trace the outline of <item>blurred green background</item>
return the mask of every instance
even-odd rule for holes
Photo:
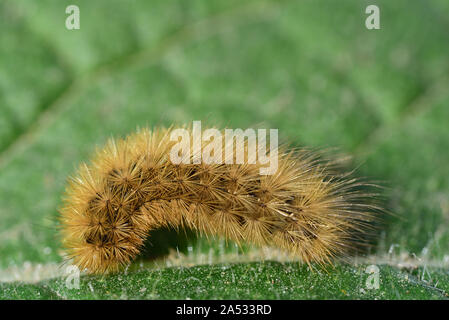
[[[62,262],[55,219],[66,179],[80,161],[88,159],[90,153],[110,137],[124,136],[139,127],[189,123],[199,120],[234,128],[246,128],[258,125],[279,129],[280,139],[296,146],[336,147],[345,154],[353,156],[359,175],[382,182],[387,187],[385,206],[397,216],[387,217],[376,249],[370,254],[382,261],[387,257],[398,264],[410,260],[419,267],[423,263],[448,269],[449,259],[449,2],[445,0],[344,0],[224,1],[178,0],[126,1],[0,0],[0,271],[0,281],[11,280],[11,271],[26,264],[45,264]],[[67,30],[65,9],[71,3],[80,7],[81,30]],[[367,30],[365,8],[371,4],[379,5],[381,30]],[[176,248],[176,241],[165,238],[171,234],[162,234],[160,242]]]

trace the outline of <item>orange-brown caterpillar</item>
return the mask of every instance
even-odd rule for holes
[[[367,203],[371,195],[359,189],[364,184],[332,170],[330,161],[319,160],[315,153],[303,150],[279,151],[277,171],[272,175],[259,175],[260,164],[173,164],[169,158],[170,150],[175,143],[169,139],[173,129],[159,128],[154,130],[144,129],[123,139],[109,141],[105,147],[97,152],[90,164],[82,164],[76,176],[70,179],[60,216],[63,241],[67,254],[80,269],[95,273],[115,271],[133,260],[151,230],[162,227],[182,228],[186,227],[208,235],[219,235],[238,243],[247,242],[262,246],[275,246],[290,252],[305,262],[329,263],[336,257],[344,256],[364,242],[370,222],[376,215],[376,206]]]

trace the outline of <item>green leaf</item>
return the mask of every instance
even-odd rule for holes
[[[306,266],[295,263],[280,263],[267,261],[242,264],[225,264],[205,265],[188,268],[181,267],[156,270],[146,270],[109,276],[85,276],[80,279],[79,288],[65,278],[44,281],[34,285],[17,283],[9,284],[2,284],[2,298],[11,299],[131,299],[241,299],[442,299],[448,296],[445,292],[429,285],[422,284],[411,276],[388,266],[382,266],[379,270],[379,288],[367,285],[368,275],[365,271],[367,266],[337,266],[328,270],[318,270],[312,273]]]
[[[129,1],[77,1],[81,14],[81,30],[65,29],[65,8],[74,1],[3,0],[0,4],[0,224],[0,281],[30,279],[23,271],[30,265],[36,267],[38,283],[1,283],[3,298],[230,298],[299,298],[422,299],[446,297],[449,248],[449,154],[448,105],[449,37],[447,32],[449,8],[443,0],[374,1],[381,9],[381,30],[365,29],[365,3],[357,0],[253,1]],[[378,291],[365,290],[365,265],[340,265],[335,269],[315,274],[293,263],[246,263],[157,269],[150,265],[106,278],[82,277],[81,290],[72,292],[64,287],[64,278],[46,279],[45,270],[62,262],[56,219],[67,176],[73,173],[75,166],[111,136],[125,136],[137,127],[191,123],[192,119],[235,128],[261,126],[279,129],[280,138],[297,146],[338,147],[343,153],[354,156],[354,165],[360,165],[359,173],[387,187],[384,193],[385,205],[392,215],[385,215],[378,244],[368,258],[381,268],[383,283]],[[220,261],[220,241],[187,240],[164,230],[147,249],[161,255],[178,246],[182,254],[188,252],[186,243],[196,251],[217,252],[211,262]],[[426,266],[440,283],[436,284],[399,268],[405,261],[420,270]],[[177,291],[169,279],[176,279],[183,288]],[[249,257],[253,249],[249,248],[240,254]]]

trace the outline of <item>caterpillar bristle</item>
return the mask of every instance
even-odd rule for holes
[[[260,163],[247,163],[235,164],[235,154],[232,159],[225,157],[225,164],[187,163],[173,164],[168,157],[175,143],[169,137],[175,128],[159,128],[153,130],[141,129],[124,139],[110,139],[104,148],[98,149],[90,164],[81,164],[75,177],[70,177],[60,214],[62,238],[68,257],[81,269],[93,273],[115,272],[132,261],[138,254],[151,230],[166,227],[177,229],[188,228],[206,236],[220,236],[240,244],[246,242],[261,246],[275,246],[287,251],[307,264],[316,263],[322,266],[331,263],[337,258],[346,256],[368,244],[367,238],[372,228],[372,223],[383,209],[372,201],[378,195],[372,191],[363,190],[372,186],[337,170],[340,160],[323,160],[317,152],[301,149],[289,150],[284,146],[279,149],[277,170],[271,175],[259,174]],[[190,161],[196,156],[192,149]],[[245,151],[249,148],[246,142]]]

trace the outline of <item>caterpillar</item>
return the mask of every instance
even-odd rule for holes
[[[92,273],[102,273],[115,272],[132,262],[139,253],[146,239],[153,230],[164,227],[179,229],[188,228],[205,235],[224,237],[239,244],[248,243],[260,246],[272,246],[287,251],[307,264],[316,263],[320,265],[332,264],[335,259],[347,257],[367,245],[371,227],[381,208],[369,202],[376,195],[363,189],[368,184],[351,177],[352,173],[340,173],[335,168],[335,161],[325,160],[315,152],[303,149],[276,148],[278,167],[272,175],[260,175],[261,162],[250,163],[247,156],[242,162],[207,163],[194,161],[195,153],[188,153],[181,164],[170,161],[170,152],[178,142],[171,139],[174,128],[170,128],[140,129],[125,138],[109,140],[104,147],[97,150],[90,162],[81,164],[75,175],[69,178],[59,216],[62,243],[67,257],[82,270]],[[249,152],[249,144],[246,140],[244,144],[245,151]],[[201,152],[209,145],[203,141]],[[185,128],[191,134],[192,128]],[[275,152],[270,149],[266,154]]]

